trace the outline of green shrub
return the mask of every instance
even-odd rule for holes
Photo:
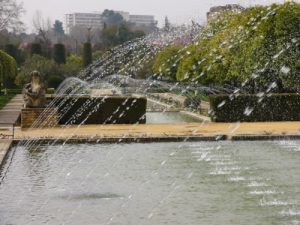
[[[62,64],[60,65],[53,61],[42,56],[38,55],[34,55],[28,58],[20,69],[19,73],[15,80],[15,82],[21,89],[26,83],[30,82],[30,74],[33,70],[37,70],[42,74],[43,79],[46,83],[50,83],[51,86],[56,87],[58,82],[59,83],[67,77],[76,76],[82,68],[81,62],[81,58],[76,56],[71,56],[67,58],[66,64]]]
[[[54,47],[54,51],[53,58],[56,63],[61,64],[65,64],[66,62],[66,53],[65,46],[62,44],[55,44]]]
[[[23,51],[17,48],[17,46],[13,44],[9,44],[5,45],[5,52],[11,56],[15,59],[18,65],[22,64],[25,60],[26,56],[26,53]]]
[[[59,97],[55,98],[55,104],[57,107],[59,113],[62,113],[59,123],[62,124],[69,124],[72,120],[72,124],[78,124],[82,123],[87,124],[126,124],[145,123],[146,121],[145,113],[146,113],[147,102],[147,98],[121,97],[117,96],[117,97],[73,97]],[[54,98],[49,98],[50,100]]]
[[[17,52],[18,50],[16,46],[12,44],[9,44],[5,45],[5,52],[11,56],[15,59],[17,59],[17,54],[18,54]]]
[[[35,70],[39,71],[41,73],[42,77],[42,78],[45,82],[49,77],[53,75],[57,75],[62,76],[61,67],[52,60],[50,60],[42,56],[38,55],[33,55],[32,57],[28,58],[20,69],[20,71],[17,77],[16,78],[15,82],[18,86],[22,88],[25,84],[30,82],[30,73]]]
[[[103,54],[103,52],[99,50],[98,50],[94,52],[93,51],[92,58],[94,60],[96,60],[100,58]]]
[[[176,80],[177,69],[178,67],[178,63],[180,59],[180,50],[183,46],[171,46],[166,48],[158,54],[155,60],[153,67],[153,71],[155,74],[163,76],[172,80]]]
[[[82,58],[78,56],[74,55],[69,55],[71,56],[67,57],[66,64],[62,65],[61,64],[63,76],[65,77],[69,77],[76,76],[83,68]]]
[[[6,94],[8,95],[12,95],[21,94],[22,93],[22,89],[6,89]],[[4,93],[4,90],[2,90],[2,93]]]
[[[270,6],[257,6],[249,8],[240,13],[229,11],[222,12],[217,19],[209,23],[204,29],[196,43],[182,49],[177,68],[172,67],[173,60],[175,53],[170,52],[168,56],[160,58],[165,53],[164,51],[157,57],[158,65],[155,69],[155,72],[159,72],[159,67],[163,74],[173,73],[177,69],[176,79],[180,81],[196,81],[201,84],[208,85],[212,83],[227,84],[237,87],[243,87],[251,93],[268,89],[269,85],[275,82],[277,86],[275,91],[280,93],[291,92],[298,92],[300,89],[300,50],[299,46],[300,30],[300,4],[295,2],[289,2],[284,4],[274,4]]]
[[[51,95],[55,93],[55,88],[47,88],[46,94]]]
[[[56,75],[52,75],[48,77],[47,84],[48,88],[55,88],[55,89],[63,82],[64,78],[60,76]]]
[[[92,48],[91,43],[88,42],[84,44],[83,49],[83,66],[86,67],[90,64],[92,63]]]
[[[31,56],[36,55],[42,55],[42,48],[41,44],[37,43],[31,43],[30,48],[30,52]]]
[[[210,102],[212,113],[211,117],[213,121],[220,122],[235,122],[239,121],[244,122],[272,121],[300,121],[300,94],[273,94],[265,97],[254,95],[239,95],[234,97],[234,95],[214,95],[210,96]]]
[[[1,82],[3,87],[7,88],[12,86],[11,83],[13,83],[14,80],[17,75],[17,66],[16,62],[13,57],[10,56],[4,52],[0,50],[0,82]]]

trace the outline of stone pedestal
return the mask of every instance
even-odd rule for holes
[[[56,108],[26,108],[21,110],[21,128],[28,128],[32,127],[35,128],[50,127],[57,126],[59,122],[58,113]]]

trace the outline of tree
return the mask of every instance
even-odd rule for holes
[[[64,78],[60,76],[56,75],[53,75],[49,76],[49,77],[47,81],[47,84],[48,88],[55,88],[55,89],[59,87],[59,86],[64,80]]]
[[[4,48],[5,52],[11,56],[15,59],[18,65],[20,65],[24,62],[27,55],[27,52],[26,52],[21,49],[17,48],[17,45],[15,44],[6,44]]]
[[[5,52],[12,57],[17,61],[18,55],[18,50],[16,46],[12,44],[8,44],[6,45],[5,46]]]
[[[104,18],[105,22],[107,26],[117,25],[123,23],[124,21],[124,17],[123,19],[122,15],[112,10],[110,10],[106,9],[102,14],[102,15]]]
[[[141,37],[145,35],[145,33],[144,32],[139,30],[131,31],[128,25],[129,24],[124,23],[119,25],[114,25],[106,28],[102,30],[101,37],[102,45],[106,47],[104,48],[110,48],[124,43],[133,39]]]
[[[56,63],[61,64],[65,64],[66,62],[66,53],[65,46],[62,44],[55,44],[54,47],[54,51],[53,58]]]
[[[83,66],[82,57],[74,55],[70,55],[66,60],[66,64],[62,65],[61,64],[62,70],[64,77],[72,77],[77,75],[83,68]]]
[[[168,30],[169,32],[171,28],[171,24],[167,16],[165,18],[164,28],[163,29],[168,32]]]
[[[55,34],[55,35],[59,36],[63,36],[65,33],[64,29],[63,28],[63,23],[61,21],[57,20],[55,20],[55,22],[53,26],[53,30]]]
[[[170,46],[161,51],[156,58],[153,67],[153,72],[156,74],[172,80],[176,80],[177,69],[178,67],[178,62],[180,58],[180,54],[179,52],[182,47],[183,46]]]
[[[26,83],[30,82],[30,73],[35,70],[39,71],[41,74],[43,80],[47,81],[50,76],[53,75],[61,74],[60,67],[52,60],[50,60],[40,55],[32,55],[34,56],[28,58],[24,63],[22,67],[21,67],[15,82],[18,86],[23,87]]]
[[[0,50],[0,83],[1,81],[0,90],[3,86],[5,88],[10,87],[13,85],[15,77],[17,76],[17,65],[15,60],[10,56],[4,52]]]
[[[30,54],[31,56],[36,55],[42,55],[42,49],[41,44],[37,43],[32,43],[30,46]]]
[[[41,43],[44,53],[46,57],[51,58],[51,40],[50,36],[52,31],[51,24],[51,20],[48,18],[44,18],[41,12],[40,11],[36,11],[32,21],[33,22],[33,26],[35,29],[38,35],[36,42],[37,42]]]
[[[212,83],[224,84],[228,84],[252,93],[261,92],[298,92],[300,89],[300,59],[300,50],[299,46],[300,28],[300,4],[291,2],[282,5],[258,6],[250,8],[240,13],[229,11],[222,12],[217,19],[208,24],[203,30],[197,43],[189,46],[181,51],[185,54],[179,61],[179,65],[177,71],[177,79],[182,80],[197,81],[202,84],[209,85]],[[171,59],[161,61],[161,64],[170,67],[168,63]]]
[[[36,11],[33,17],[32,22],[34,28],[37,34],[42,36],[42,38],[47,39],[47,35],[51,30],[51,20],[48,18],[44,18],[41,11]]]
[[[84,43],[83,50],[83,66],[86,67],[90,64],[92,63],[92,48],[91,43],[87,42],[88,43]]]
[[[5,30],[11,30],[14,32],[19,32],[23,30],[23,24],[20,19],[20,17],[23,13],[24,11],[23,6],[22,4],[18,4],[15,0],[0,0],[0,31]]]
[[[118,27],[117,25],[113,25],[113,26],[108,27],[102,30],[101,35],[101,40],[103,44],[104,47],[105,45],[105,48],[110,48],[119,44],[118,37]]]
[[[76,76],[82,68],[82,62],[81,57],[76,56],[72,55],[68,57],[65,64],[58,64],[52,60],[39,55],[34,55],[28,58],[27,59],[20,69],[20,71],[16,77],[15,82],[19,87],[23,87],[26,83],[30,82],[30,73],[34,70],[38,70],[41,74],[46,83],[49,84],[49,87],[57,87],[57,85],[67,77]]]
[[[92,56],[93,60],[96,60],[100,58],[103,54],[103,52],[99,50],[98,50],[94,52],[93,52]]]

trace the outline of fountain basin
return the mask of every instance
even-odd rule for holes
[[[60,116],[59,124],[135,124],[137,123],[142,124],[146,123],[146,115],[147,99],[143,97],[121,96],[103,96],[99,97],[81,96],[64,96],[54,97],[55,96],[47,98],[50,102],[51,107],[56,107]]]
[[[37,225],[42,224],[65,224],[80,225],[108,224],[112,217],[115,224],[155,224],[160,225],[170,223],[176,225],[188,224],[195,225],[202,224],[213,225],[220,224],[245,225],[260,224],[289,224],[299,218],[299,197],[299,141],[277,141],[263,142],[189,142],[177,143],[117,144],[94,145],[90,144],[74,145],[69,144],[61,145],[18,146],[14,151],[13,159],[0,191],[0,200],[1,224]],[[4,172],[10,164],[11,154],[4,165]]]

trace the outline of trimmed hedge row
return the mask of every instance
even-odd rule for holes
[[[54,100],[56,106],[61,117],[59,124],[103,124],[132,124],[139,123],[143,124],[146,123],[146,116],[147,98],[121,97],[71,97],[67,96],[65,97],[59,97]],[[48,98],[49,100],[53,100],[53,96],[52,98]]]
[[[86,67],[92,63],[92,47],[91,43],[87,42],[88,43],[84,43],[83,48],[83,66]]]
[[[239,121],[244,122],[253,122],[276,121],[300,121],[300,94],[271,94],[273,95],[263,97],[258,95],[240,95],[235,97],[228,95],[214,95],[210,96],[210,104],[212,112],[211,115],[212,120],[216,122],[235,122]]]
[[[4,83],[4,87],[5,87],[8,80],[11,79],[15,79],[15,78],[17,74],[17,65],[15,59],[6,53],[0,50],[0,82]]]
[[[54,53],[53,58],[56,63],[61,64],[65,64],[66,62],[66,50],[64,45],[59,43],[60,44],[55,44],[54,47]]]
[[[6,92],[7,95],[13,95],[22,94],[22,89],[8,89],[4,90],[1,90],[2,93],[0,94],[4,94]]]

